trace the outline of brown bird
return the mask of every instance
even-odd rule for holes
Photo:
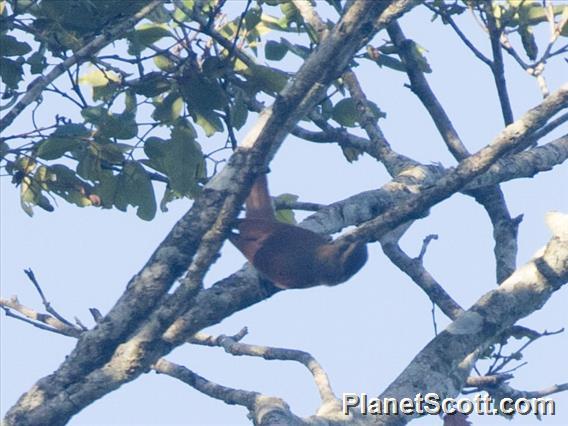
[[[331,241],[319,234],[297,226],[278,222],[275,218],[268,190],[266,175],[263,174],[257,178],[246,201],[246,218],[238,220],[236,226],[238,233],[230,234],[229,239],[244,255],[251,264],[278,287],[284,289],[313,287],[319,285],[336,285],[347,280],[362,268],[368,257],[366,244],[362,242],[338,243]]]

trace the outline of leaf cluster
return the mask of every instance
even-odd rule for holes
[[[35,83],[24,86],[36,77],[46,78],[54,67],[66,67],[67,82],[53,81],[36,100],[36,108],[42,110],[44,121],[22,134],[4,129],[0,142],[2,166],[20,188],[22,208],[31,215],[35,205],[52,212],[55,196],[76,205],[126,210],[129,205],[136,207],[138,216],[149,221],[155,216],[157,204],[165,211],[169,202],[182,197],[193,198],[237,144],[238,131],[295,77],[288,64],[306,59],[314,50],[320,36],[303,18],[292,2],[285,1],[227,2],[185,0],[161,4],[130,30],[115,34],[113,30],[117,24],[133,16],[150,1],[76,0],[13,0],[0,2],[0,77],[4,86],[2,96],[7,108],[17,103]],[[512,1],[494,3],[493,12],[502,30],[518,31],[528,57],[533,58],[538,50],[531,35],[532,27],[546,21],[550,14],[538,1]],[[318,127],[327,122],[346,128],[360,127],[362,115],[359,104],[346,92],[342,79],[338,78],[312,113],[303,119]],[[406,72],[406,67],[392,42],[368,46],[352,60],[352,68],[366,61],[393,72]],[[469,1],[449,3],[436,0],[429,5],[446,24],[454,16],[479,6]],[[88,57],[78,57],[75,65],[63,64],[98,37],[110,34],[110,45]],[[412,41],[411,56],[422,72],[431,72],[426,56],[427,50]],[[365,116],[377,120],[387,115],[379,106],[370,102]],[[347,162],[355,162],[362,153],[358,148],[341,146]],[[342,2],[329,0],[329,4],[338,13],[342,13]],[[59,98],[42,104],[43,96],[47,91]],[[154,192],[162,185],[162,198],[159,203]],[[553,14],[567,14],[566,10],[553,7]],[[49,110],[45,104],[66,106]]]

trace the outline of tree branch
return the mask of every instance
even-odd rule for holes
[[[245,407],[254,412],[255,401],[261,394],[254,392],[226,387],[215,383],[208,380],[187,368],[176,364],[165,359],[161,358],[154,364],[153,369],[160,374],[165,374],[175,378],[189,385],[202,393],[215,399],[221,400],[230,405],[240,405]]]
[[[490,67],[493,74],[502,111],[503,120],[506,126],[512,123],[514,119],[507,88],[504,72],[504,64],[500,41],[502,29],[498,27],[497,22],[493,14],[492,8],[492,4],[488,2],[484,2],[483,4],[487,20],[488,31],[490,40],[493,57],[493,60]]]
[[[220,246],[249,189],[255,174],[260,173],[291,129],[320,101],[328,86],[345,68],[359,47],[379,29],[411,8],[414,4],[409,0],[398,0],[391,3],[356,1],[317,50],[303,64],[292,83],[281,92],[274,104],[261,113],[257,125],[253,127],[245,138],[242,147],[234,153],[227,165],[204,189],[189,212],[178,222],[141,271],[130,282],[125,293],[104,319],[82,337],[77,346],[55,373],[41,380],[13,406],[6,416],[6,425],[62,424],[82,408],[128,381],[135,379],[162,356],[181,343],[189,336],[200,330],[204,320],[186,323],[183,316],[170,325],[183,311],[192,312],[205,291],[201,289],[201,278],[217,255]],[[167,291],[184,270],[189,271],[172,295],[166,295]],[[390,5],[388,16],[376,19]],[[244,297],[253,304],[254,292],[252,297],[249,293]],[[222,317],[229,315],[228,310],[217,313]],[[273,293],[262,291],[263,299]],[[167,329],[161,342],[158,337]],[[31,403],[41,400],[42,404]]]
[[[446,316],[454,321],[458,316],[464,312],[463,308],[456,302],[424,267],[421,258],[410,258],[400,247],[396,241],[392,241],[388,239],[380,239],[381,245],[385,254],[399,269],[405,273],[425,292],[432,302],[438,306]]]
[[[427,345],[398,377],[380,396],[398,398],[413,396],[420,392],[436,392],[441,398],[457,396],[466,382],[469,371],[483,347],[492,342],[498,334],[518,321],[543,306],[553,293],[568,282],[568,214],[548,213],[546,222],[554,235],[545,248],[534,258],[516,271],[498,288],[487,293]],[[413,418],[410,416],[381,415],[373,419],[374,423],[382,425],[405,424]]]
[[[399,55],[405,66],[411,85],[411,89],[418,97],[428,112],[452,155],[459,161],[463,160],[471,155],[463,143],[447,114],[431,89],[414,55],[414,43],[406,38],[398,22],[392,22],[387,29],[392,42],[397,47]],[[494,250],[496,261],[496,279],[499,284],[514,271],[516,265],[518,225],[520,220],[511,218],[504,196],[498,185],[493,187],[479,188],[471,191],[471,195],[484,207],[492,223],[495,246]]]
[[[465,188],[466,189],[488,186],[496,183],[509,181],[515,179],[532,177],[541,172],[551,170],[556,166],[561,164],[568,159],[568,134],[553,141],[541,146],[509,156],[505,156],[495,163],[483,174],[471,181]]]
[[[315,358],[309,353],[299,350],[281,348],[241,343],[240,341],[244,335],[243,330],[235,336],[228,336],[222,335],[215,337],[209,336],[199,333],[192,337],[189,341],[191,343],[201,344],[209,346],[218,346],[224,348],[227,353],[237,356],[248,356],[261,357],[266,360],[296,361],[305,366],[311,373],[323,403],[338,400],[333,391],[327,374],[323,368]]]
[[[566,84],[548,97],[539,105],[530,110],[514,123],[508,126],[488,145],[473,155],[465,159],[452,171],[448,173],[429,188],[411,197],[406,204],[390,211],[363,225],[350,234],[342,237],[346,242],[361,239],[368,241],[375,240],[390,230],[422,213],[435,204],[447,198],[464,187],[467,183],[483,173],[502,156],[521,143],[535,131],[539,129],[549,118],[568,105],[568,84]]]
[[[14,296],[10,299],[0,299],[0,305],[4,310],[6,316],[11,317],[29,324],[35,327],[43,330],[70,337],[77,337],[83,332],[73,327],[71,327],[61,322],[50,315],[39,313],[36,311],[21,304],[16,296]],[[14,314],[12,310],[18,312],[24,316]]]
[[[115,27],[106,29],[103,33],[87,44],[65,60],[54,67],[47,75],[38,77],[28,85],[26,93],[11,109],[5,116],[0,119],[0,131],[6,129],[13,121],[26,107],[39,98],[44,89],[75,64],[82,63],[110,43],[114,41],[122,34],[130,29],[139,21],[148,15],[155,8],[163,2],[160,0],[153,0],[139,10],[136,14],[131,17],[119,22]]]

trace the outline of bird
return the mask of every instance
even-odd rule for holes
[[[350,242],[330,241],[327,237],[295,225],[283,223],[276,220],[269,193],[266,174],[261,174],[255,179],[245,204],[246,213],[244,219],[237,219],[234,228],[238,231],[229,233],[229,239],[254,267],[277,287],[284,289],[300,289],[323,285],[333,286],[345,282],[361,269],[367,261],[368,255],[366,243],[361,241]]]

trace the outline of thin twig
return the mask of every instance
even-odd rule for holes
[[[545,331],[535,336],[529,337],[527,342],[509,356],[503,357],[501,362],[493,366],[488,370],[487,374],[490,375],[504,372],[504,367],[512,361],[518,360],[523,351],[530,345],[542,337],[547,337],[559,334],[564,332],[564,328],[551,332]],[[513,370],[507,370],[510,371],[515,371]],[[516,367],[516,369],[520,367]]]
[[[487,65],[491,67],[491,60],[482,54],[470,41],[461,30],[450,15],[441,10],[434,7],[426,2],[422,3],[429,9],[435,13],[441,16],[449,23],[451,27],[461,40],[470,50],[476,57]]]
[[[425,254],[429,245],[432,240],[437,240],[439,235],[435,234],[429,234],[424,238],[422,246],[419,255],[415,259],[421,262],[422,262]]]
[[[74,327],[74,325],[57,312],[52,306],[51,304],[46,298],[31,268],[24,270],[24,271],[28,278],[32,283],[39,295],[46,310],[56,318],[63,323],[70,327]]]
[[[410,87],[412,91],[420,100],[430,115],[434,122],[447,147],[456,160],[460,161],[469,156],[470,154],[461,139],[441,104],[430,87],[414,56],[413,49],[414,43],[410,40],[406,38],[398,22],[393,22],[387,28],[390,39],[397,48],[398,54],[405,66],[407,74],[411,83]]]
[[[22,316],[13,313],[9,308],[5,306],[2,300],[0,300],[0,305],[4,311],[6,316],[22,321],[42,330],[43,330],[66,336],[70,336],[68,334],[55,328],[36,322]]]
[[[489,34],[493,57],[493,60],[490,67],[494,77],[502,112],[502,114],[505,126],[511,124],[514,120],[512,109],[505,79],[504,64],[500,41],[502,30],[498,25],[492,11],[492,6],[489,2],[484,3],[487,20]]]
[[[106,30],[100,35],[80,49],[73,55],[54,67],[47,75],[38,77],[28,85],[26,94],[22,97],[18,103],[13,106],[11,110],[0,119],[0,132],[8,127],[13,121],[27,106],[36,101],[46,87],[67,70],[74,65],[82,62],[114,40],[121,34],[134,26],[134,24],[149,14],[153,9],[162,4],[162,0],[154,0],[141,8],[135,15],[118,23],[114,28],[110,28]]]
[[[245,336],[247,332],[246,327],[234,336],[228,336],[222,335],[215,337],[209,336],[203,333],[199,333],[189,340],[191,343],[209,346],[218,346],[224,348],[226,352],[236,356],[248,356],[261,357],[267,360],[295,361],[301,363],[309,370],[313,377],[323,402],[338,400],[332,389],[328,375],[316,359],[310,354],[306,352],[298,350],[273,347],[240,343],[239,341]]]
[[[169,361],[161,357],[152,367],[157,373],[165,374],[178,379],[194,388],[200,392],[215,399],[221,400],[231,405],[239,405],[247,407],[250,411],[254,410],[254,404],[257,397],[261,395],[260,393],[227,387],[213,382],[201,376],[189,369]]]
[[[387,241],[383,239],[381,242],[382,249],[387,256],[399,269],[405,273],[423,290],[433,303],[439,307],[443,313],[454,321],[464,310],[445,290],[432,276],[424,267],[420,258],[414,259],[410,258],[400,247],[397,242]]]
[[[6,315],[28,323],[38,328],[71,337],[78,337],[83,331],[72,324],[70,326],[51,315],[47,314],[39,313],[33,309],[27,307],[21,304],[15,295],[10,299],[0,299],[0,305],[5,311]],[[11,309],[21,314],[21,316],[12,313]]]

